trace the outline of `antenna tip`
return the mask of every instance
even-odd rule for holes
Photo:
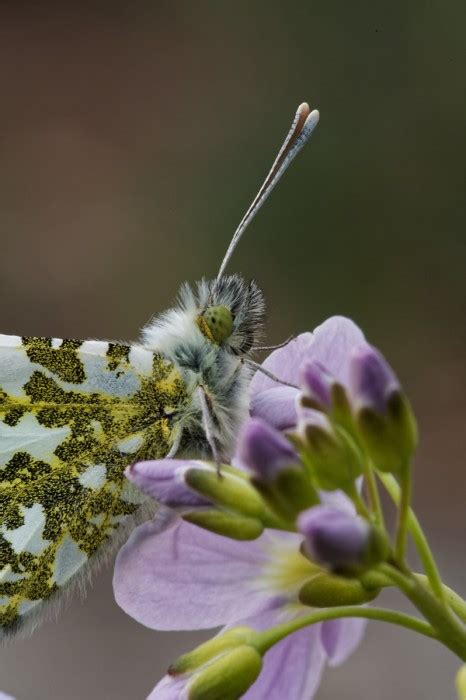
[[[295,122],[298,127],[298,132],[305,127],[307,132],[310,128],[311,132],[319,122],[320,116],[319,110],[315,109],[311,111],[308,102],[304,102],[299,105],[296,113]]]
[[[308,115],[306,119],[307,124],[308,123],[312,122],[315,126],[319,121],[320,117],[320,113],[317,109],[313,109]]]
[[[310,110],[309,104],[306,102],[302,102],[298,107],[297,112],[301,114],[304,113],[305,113],[309,114]]]

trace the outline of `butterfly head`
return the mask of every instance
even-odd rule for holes
[[[233,316],[229,308],[224,305],[218,305],[216,306],[209,306],[198,318],[198,323],[204,335],[214,342],[219,344],[228,340],[232,333],[233,329]]]
[[[198,292],[200,311],[196,319],[197,324],[205,338],[213,344],[224,348],[235,355],[243,355],[249,352],[257,342],[263,327],[265,307],[263,294],[254,281],[246,281],[238,275],[232,275],[208,282],[202,281],[198,286]]]

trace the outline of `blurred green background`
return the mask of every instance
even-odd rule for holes
[[[297,105],[304,100],[321,110],[321,123],[311,140],[247,233],[229,268],[259,281],[269,300],[268,339],[272,342],[313,327],[334,312],[354,317],[396,368],[413,401],[423,434],[417,462],[415,502],[432,540],[446,579],[466,594],[465,320],[466,6],[463,0],[368,1],[224,2],[53,2],[0,4],[0,328],[3,333],[133,339],[152,314],[169,306],[181,281],[214,275],[233,231],[269,167]],[[48,622],[32,637],[0,651],[0,687],[22,700],[131,700],[145,697],[172,659],[202,636],[153,633],[126,617],[113,603],[110,568],[96,580],[84,604],[75,600],[56,622]],[[344,668],[327,671],[317,698],[427,700],[452,697],[456,661],[433,643],[381,625],[372,625],[361,648]]]

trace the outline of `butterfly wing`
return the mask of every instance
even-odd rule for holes
[[[15,631],[26,618],[34,618],[42,603],[86,569],[90,559],[106,551],[123,524],[131,519],[143,499],[124,477],[125,466],[138,459],[162,457],[168,452],[173,436],[167,416],[186,400],[184,383],[177,369],[162,356],[140,347],[99,341],[76,341],[0,335],[0,631]]]

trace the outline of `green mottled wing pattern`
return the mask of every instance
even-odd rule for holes
[[[168,417],[186,401],[185,386],[177,369],[162,356],[140,347],[97,341],[76,341],[0,335],[0,631],[14,631],[29,614],[83,569],[91,557],[102,551],[119,526],[138,509],[143,499],[124,477],[124,468],[134,460],[165,456],[173,439]]]

